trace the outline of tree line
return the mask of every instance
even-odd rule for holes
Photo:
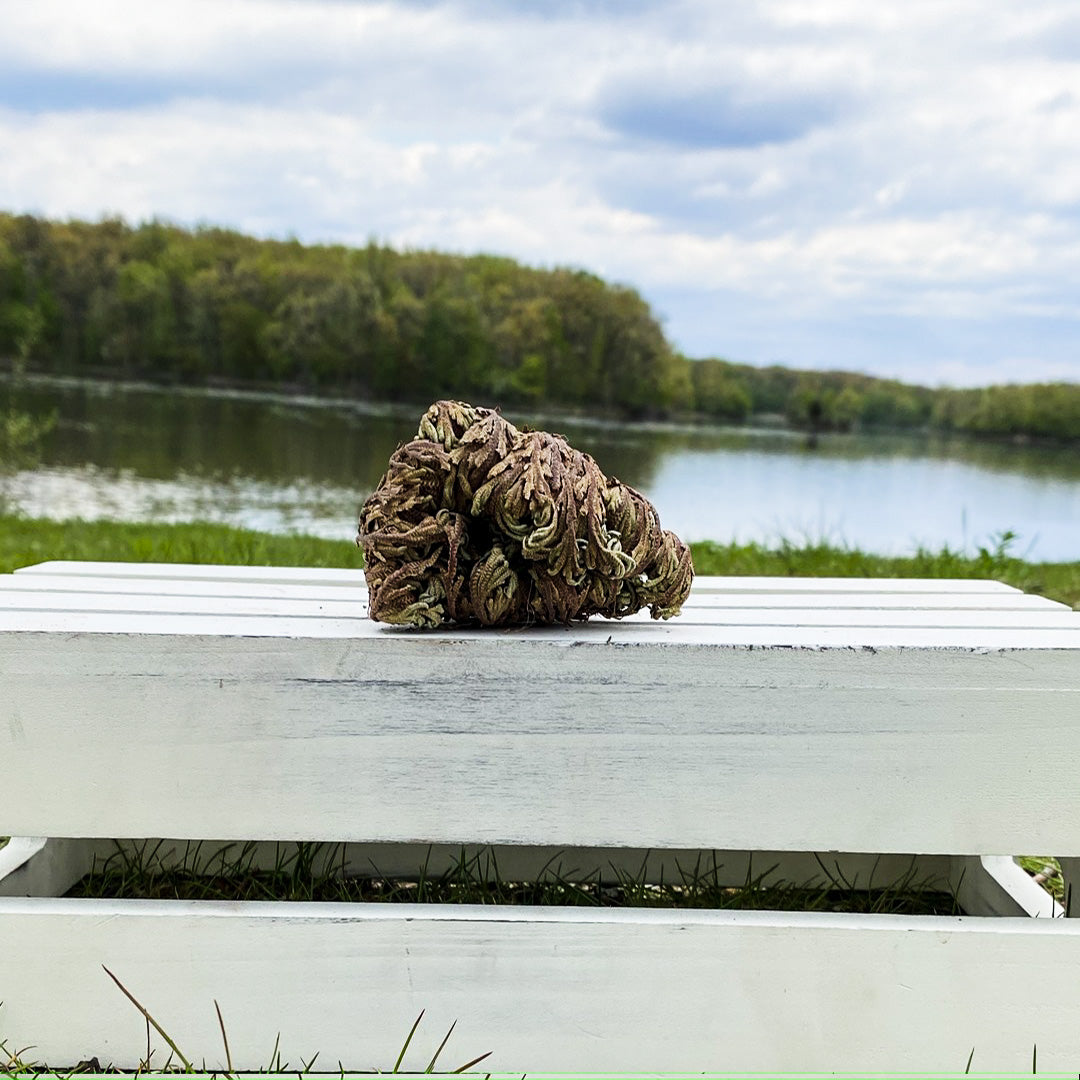
[[[685,358],[672,348],[648,305],[636,291],[580,270],[531,268],[504,257],[394,250],[372,241],[362,248],[259,239],[216,227],[188,229],[157,221],[132,226],[121,220],[53,222],[32,216],[0,213],[0,358],[16,358],[40,371],[200,382],[241,382],[292,386],[382,399],[420,401],[448,395],[506,406],[552,406],[631,417],[697,416],[734,423],[765,413],[810,431],[849,430],[859,427],[936,428],[990,435],[1080,438],[1080,386],[1065,384],[943,391],[845,372],[809,372]]]

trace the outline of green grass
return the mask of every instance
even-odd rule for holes
[[[824,884],[787,882],[776,878],[775,867],[748,873],[739,885],[727,883],[715,858],[680,867],[669,881],[649,882],[641,875],[615,870],[602,876],[599,869],[566,872],[556,858],[532,881],[506,880],[500,874],[495,853],[489,849],[461,855],[445,873],[433,875],[423,865],[411,876],[389,878],[374,869],[368,874],[352,876],[342,874],[343,846],[336,844],[307,843],[276,845],[273,866],[257,865],[255,844],[232,844],[212,850],[194,841],[172,849],[163,840],[121,846],[67,892],[70,897],[251,901],[258,900],[560,906],[811,911],[887,914],[962,914],[953,894],[915,877],[914,866],[896,880],[856,887],[819,860]]]
[[[55,521],[0,515],[0,573],[45,560],[90,560],[304,566],[361,567],[361,553],[352,543],[301,536],[279,536],[202,522],[174,524]],[[1029,563],[1010,555],[1011,536],[1005,533],[995,545],[969,557],[949,550],[919,551],[909,556],[878,556],[850,548],[782,541],[776,545],[699,543],[691,544],[696,572],[701,575],[993,578],[1080,608],[1080,563]]]
[[[1016,861],[1023,869],[1033,876],[1041,874],[1045,879],[1040,883],[1045,891],[1049,893],[1061,904],[1065,905],[1070,898],[1067,894],[1066,884],[1063,880],[1058,860],[1051,856],[1017,856]]]
[[[91,522],[77,520],[55,521],[0,514],[0,572],[9,572],[17,567],[48,560],[84,560],[257,565],[360,567],[363,561],[358,547],[347,541],[331,541],[302,536],[280,536],[203,522],[178,524]]]
[[[253,1070],[234,1070],[224,1016],[216,998],[213,1003],[220,1031],[227,1065],[225,1069],[208,1069],[204,1057],[200,1066],[188,1057],[150,1011],[109,968],[102,965],[103,972],[115,987],[145,1019],[147,1034],[146,1053],[134,1075],[198,1075],[229,1080],[248,1075],[293,1075],[300,1077],[310,1074],[319,1057],[319,1052],[295,1066],[282,1057],[280,1032],[275,1038],[267,1066]],[[121,1070],[108,1063],[103,1066],[97,1055],[69,1066],[59,1068],[38,1062],[28,1056],[33,1046],[19,1047],[10,1045],[6,1039],[0,1037],[0,1077],[44,1078],[49,1077],[66,1080],[77,1075],[123,1074],[132,1075],[131,1070]],[[429,1074],[448,1075],[468,1073],[493,1054],[491,1050],[474,1057],[456,1068],[436,1068],[457,1023],[456,1019],[435,1050],[424,1073]],[[427,1011],[422,1009],[408,1033],[392,1067],[378,1072],[400,1073],[405,1056]],[[336,1066],[320,1066],[319,1073],[341,1076],[368,1073],[369,1069],[347,1070],[339,1061]],[[151,1045],[151,1027],[165,1041],[169,1056],[155,1063],[154,1056],[159,1051]]]
[[[799,545],[784,541],[772,548],[757,544],[722,544],[704,542],[691,545],[696,573],[703,575],[822,576],[851,577],[989,578],[999,580],[1028,592],[1041,594],[1080,609],[1080,561],[1063,563],[1026,562],[1009,554],[1013,536],[1005,532],[992,547],[983,548],[974,556],[963,555],[946,548],[937,551],[920,550],[909,556],[878,556],[850,548],[815,544]]]

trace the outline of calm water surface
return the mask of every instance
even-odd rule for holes
[[[803,437],[773,430],[603,425],[533,417],[510,410],[508,419],[558,430],[595,457],[605,471],[640,489],[656,504],[664,524],[689,540],[826,540],[881,553],[911,553],[918,545],[973,550],[1006,529],[1020,534],[1015,553],[1045,560],[1080,560],[1080,456],[1075,449],[1015,446],[916,436],[826,436],[812,449]],[[394,448],[414,433],[419,412],[315,400],[37,380],[19,391],[19,404],[38,411],[57,410],[59,422],[43,447],[41,466],[4,480],[3,494],[26,514],[60,517],[221,521],[274,532],[295,531],[351,540],[359,505],[376,485]]]

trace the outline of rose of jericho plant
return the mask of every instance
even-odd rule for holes
[[[361,510],[357,543],[363,548],[371,618],[389,623],[431,627],[449,623],[478,623],[485,626],[565,623],[597,614],[617,619],[647,606],[654,619],[677,615],[689,592],[693,574],[690,550],[675,534],[662,530],[656,509],[636,490],[605,475],[590,456],[575,449],[561,436],[516,428],[493,410],[453,401],[439,401],[424,413],[416,437],[393,453],[385,476]]]

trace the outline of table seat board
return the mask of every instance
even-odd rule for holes
[[[887,591],[889,582],[881,582],[882,591],[837,593],[826,590],[793,592],[756,590],[739,592],[706,591],[699,578],[683,609],[684,613],[700,607],[718,607],[726,610],[803,607],[835,610],[860,609],[1025,611],[1042,610],[1070,610],[1066,605],[1035,594],[1026,594],[1015,589],[982,592],[928,591]],[[214,580],[167,577],[149,578],[16,572],[12,575],[0,575],[0,591],[44,593],[179,596],[192,597],[346,601],[354,605],[367,603],[367,587],[362,583],[335,585],[268,582],[242,577]],[[9,598],[3,606],[15,606]]]
[[[596,619],[569,627],[512,628],[493,631],[462,628],[425,632],[429,640],[483,643],[484,649],[495,649],[512,637],[556,641],[566,646],[605,645],[617,648],[644,645],[728,648],[872,649],[1015,650],[1068,650],[1080,656],[1080,627],[1072,620],[1059,627],[946,626],[772,625],[693,623],[686,621],[660,622],[638,617],[612,622]],[[0,633],[35,632],[54,634],[213,636],[225,638],[261,637],[327,639],[422,639],[423,632],[380,625],[360,618],[171,613],[0,611]]]
[[[1062,605],[1017,605],[1011,608],[939,608],[837,609],[823,604],[807,605],[787,593],[787,606],[747,604],[738,607],[686,604],[677,625],[732,626],[808,626],[1028,628],[1060,629],[1080,625],[1077,614]],[[338,618],[362,620],[367,617],[367,593],[353,589],[337,591],[352,594],[329,599],[172,594],[26,590],[5,588],[6,582],[0,582],[0,607],[6,612],[75,612],[196,615],[277,616],[296,618]],[[649,621],[649,611],[641,611],[620,621]]]
[[[359,576],[337,587],[353,601],[246,593],[249,588],[304,588],[286,573],[268,583],[262,568],[224,568],[214,584],[237,583],[240,595],[56,590],[56,580],[182,581],[185,568],[139,565],[140,576],[123,579],[116,564],[89,564],[84,576],[45,569],[11,575],[0,592],[0,752],[6,764],[5,833],[57,836],[165,836],[629,847],[975,854],[1031,850],[1080,855],[1080,792],[1067,784],[1055,791],[1053,815],[1034,794],[1048,762],[1080,760],[1080,614],[989,582],[959,594],[925,581],[904,608],[831,608],[824,593],[742,592],[737,608],[690,604],[686,615],[668,622],[596,619],[569,628],[421,631],[381,626],[364,617]],[[1011,598],[1014,608],[939,607],[955,597]],[[894,582],[869,581],[842,596],[879,596]],[[65,800],[40,799],[45,782],[69,792]],[[780,595],[785,607],[755,606],[758,598]],[[22,588],[37,575],[50,589]],[[334,791],[334,799],[312,799],[311,791]]]
[[[458,1025],[440,1061],[449,1069],[490,1050],[483,1067],[502,1073],[732,1073],[960,1074],[974,1046],[973,1069],[1016,1074],[1030,1069],[1034,1042],[1041,1072],[1074,1074],[1080,1048],[1077,1026],[1080,925],[1073,920],[918,917],[748,911],[729,912],[477,907],[467,905],[317,904],[0,899],[6,963],[20,978],[5,989],[4,1032],[37,1059],[70,1065],[92,1051],[131,1069],[145,1052],[145,1023],[100,969],[103,962],[139,997],[186,1053],[213,1069],[227,1066],[214,1001],[220,1005],[237,1069],[264,1069],[278,1031],[283,1057],[297,1069],[319,1051],[316,1067],[388,1070],[421,1008],[427,1012],[403,1066],[420,1073],[452,1022]],[[167,1052],[155,1036],[156,1062]]]
[[[55,560],[16,569],[18,574],[60,574],[78,577],[94,576],[197,580],[248,580],[264,582],[357,585],[363,583],[363,571],[359,568],[310,568],[200,564],[72,561]],[[699,576],[695,581],[696,590],[706,592],[746,592],[763,591],[816,592],[824,590],[836,592],[918,592],[922,591],[972,593],[1019,591],[1003,583],[984,579],[926,579],[912,578],[870,579],[835,577],[806,578],[767,576]]]
[[[962,648],[983,649],[1080,648],[1080,615],[1064,605],[990,581],[908,581],[869,579],[698,578],[681,616],[667,621],[652,620],[645,611],[621,620],[598,619],[570,626],[489,631],[459,627],[437,631],[439,639],[497,642],[521,635],[578,644],[840,648]],[[424,635],[367,620],[367,595],[361,571],[307,571],[260,567],[202,567],[166,564],[45,563],[0,578],[0,632],[106,633],[337,638],[370,638],[406,634],[421,640]]]

